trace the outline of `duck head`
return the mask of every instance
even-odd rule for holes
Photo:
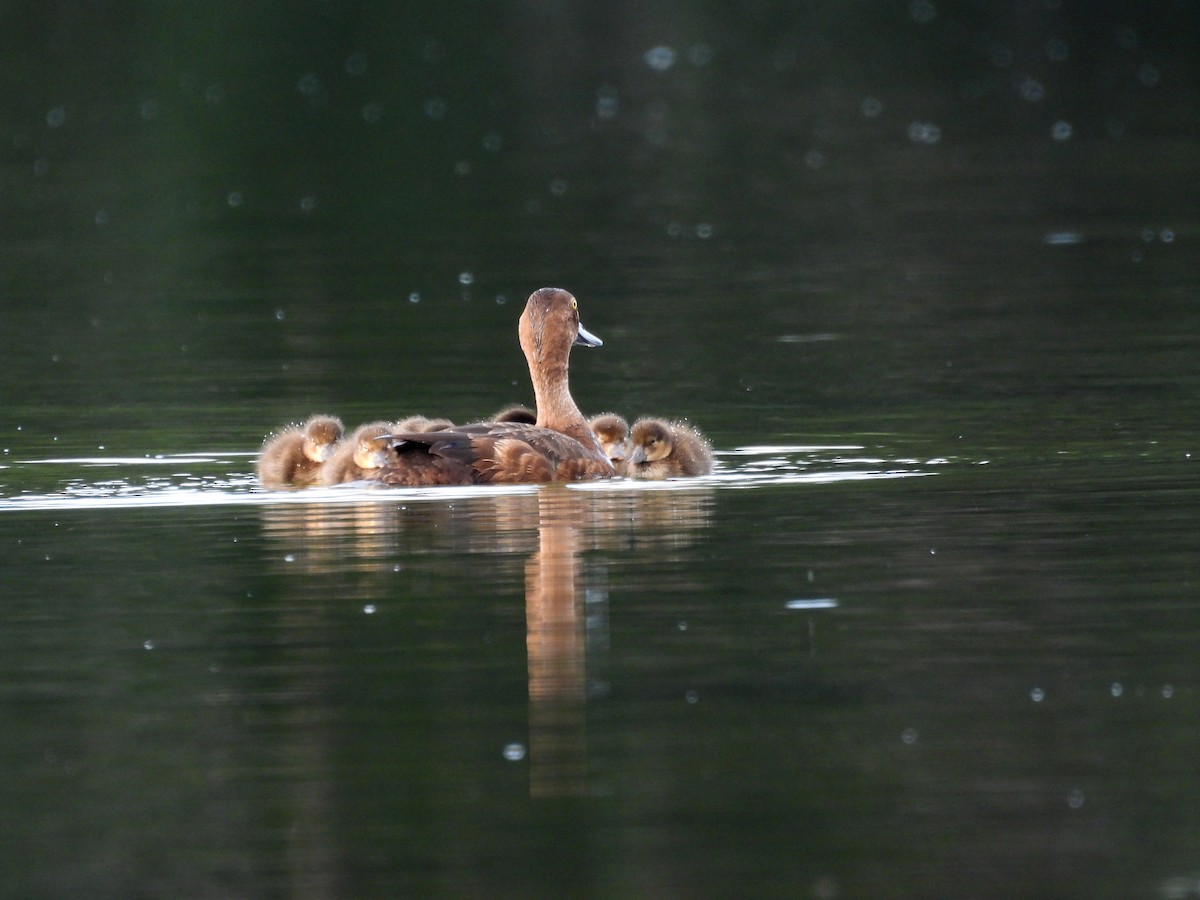
[[[530,295],[519,325],[520,344],[531,365],[551,367],[557,364],[565,367],[571,346],[600,347],[604,342],[581,326],[576,297],[561,288],[542,288]]]
[[[674,443],[669,429],[661,422],[654,420],[636,422],[631,435],[633,449],[628,461],[634,465],[654,462],[667,458],[674,449]]]
[[[343,433],[343,426],[340,420],[331,416],[314,416],[309,419],[304,428],[303,454],[312,462],[321,463],[328,459],[337,443],[341,440]]]

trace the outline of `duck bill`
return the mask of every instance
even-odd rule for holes
[[[603,342],[597,337],[589,332],[581,325],[578,327],[578,333],[573,343],[575,345],[591,347],[598,347],[603,346]]]
[[[628,458],[628,462],[635,465],[644,463],[646,461],[645,456],[645,449],[639,446],[634,448],[634,449]]]

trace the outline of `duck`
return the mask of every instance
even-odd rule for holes
[[[708,441],[696,428],[685,423],[644,416],[633,423],[630,438],[631,451],[625,466],[625,474],[633,479],[658,480],[674,477],[705,475],[711,473],[713,466],[712,452]]]
[[[486,421],[429,432],[396,432],[390,436],[396,459],[374,475],[376,480],[395,486],[480,483],[535,483],[606,478],[616,475],[613,467],[571,395],[568,380],[569,355],[573,346],[600,347],[604,343],[581,325],[577,298],[563,288],[547,287],[532,292],[520,318],[518,330],[520,344],[528,364],[535,397],[536,420],[533,424],[523,421]]]
[[[538,414],[523,404],[512,404],[503,408],[491,417],[491,421],[531,424],[536,424]]]
[[[592,417],[588,424],[596,436],[602,449],[613,465],[619,475],[625,475],[625,466],[631,449],[629,441],[629,425],[623,417],[615,413],[603,413]]]
[[[319,475],[319,484],[329,486],[347,482],[373,479],[376,472],[393,460],[388,440],[381,440],[394,430],[396,424],[383,421],[378,421],[360,425],[347,440],[342,442],[321,468]]]
[[[308,486],[316,482],[320,469],[343,437],[344,429],[342,422],[336,416],[317,414],[312,416],[302,425],[292,425],[267,438],[257,459],[256,468],[260,483],[265,487],[273,489]]]
[[[393,431],[413,431],[424,432],[441,430],[454,427],[454,423],[450,420],[445,418],[431,418],[420,415],[408,416],[392,425]]]

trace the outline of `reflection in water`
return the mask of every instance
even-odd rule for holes
[[[603,570],[581,564],[583,550],[625,551],[632,547],[652,547],[667,555],[690,544],[711,519],[712,487],[594,491],[545,484],[534,491],[484,493],[447,502],[366,500],[353,503],[286,503],[261,507],[264,532],[270,541],[269,567],[282,574],[302,576],[352,572],[367,579],[357,587],[355,600],[368,601],[382,595],[404,557],[406,564],[425,555],[448,557],[462,552],[527,556],[524,569],[529,717],[530,796],[588,795],[587,698],[606,692],[600,676],[608,646],[607,591]],[[497,588],[517,573],[503,565],[497,569]]]

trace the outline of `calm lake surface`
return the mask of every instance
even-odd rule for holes
[[[392,4],[160,4],[129,20],[81,2],[0,11],[0,292],[0,698],[0,895],[18,897],[878,897],[1200,897],[1200,24],[1195,4],[1160,2],[1125,13],[1050,2],[965,4],[918,2],[815,12],[759,2],[740,9],[553,3],[419,14]],[[254,457],[265,433],[320,410],[353,423],[420,412],[467,421],[532,397],[515,327],[527,294],[546,284],[569,288],[604,348],[575,351],[571,387],[583,410],[687,417],[714,440],[716,473],[682,482],[388,490],[352,487],[269,494],[254,484]]]

